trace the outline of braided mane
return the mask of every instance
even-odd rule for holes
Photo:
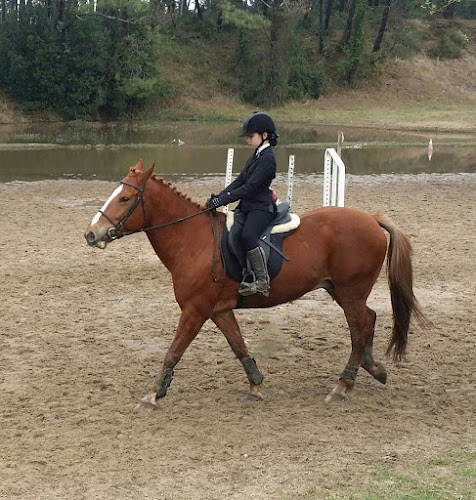
[[[203,209],[204,205],[194,200],[188,195],[181,192],[175,185],[159,176],[157,174],[153,174],[151,178],[155,181],[161,184],[165,187],[169,189],[185,200],[197,206],[197,208],[202,209]]]

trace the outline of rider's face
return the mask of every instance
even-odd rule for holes
[[[262,140],[261,134],[259,133],[254,133],[250,135],[248,135],[246,140],[248,145],[254,149],[258,148],[261,144]],[[263,139],[266,140],[267,138],[267,134],[265,131],[263,134]]]

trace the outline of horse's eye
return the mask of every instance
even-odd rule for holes
[[[126,202],[130,201],[130,198],[126,196],[122,196],[120,199],[120,202],[126,203]]]

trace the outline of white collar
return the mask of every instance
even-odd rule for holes
[[[257,148],[256,152],[256,156],[259,156],[262,151],[268,147],[270,147],[270,144],[268,143],[266,143]]]

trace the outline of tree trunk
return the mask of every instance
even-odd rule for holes
[[[56,22],[59,23],[63,23],[64,19],[65,4],[65,0],[59,0],[58,4],[58,8],[56,16]]]
[[[203,18],[202,12],[202,8],[199,0],[196,0],[195,5],[196,10],[197,14],[199,20],[202,20]]]
[[[333,2],[335,0],[327,0],[324,27],[326,34],[327,34],[329,27],[330,19],[332,10]]]
[[[19,3],[19,13],[18,18],[21,22],[25,17],[26,13],[25,8],[25,0],[20,0]]]
[[[366,12],[368,8],[368,0],[356,0],[356,12],[354,18],[351,34],[348,44],[348,50],[346,66],[347,66],[347,81],[349,85],[352,84],[358,68],[360,64],[361,58],[364,52],[364,47],[365,33],[364,31]]]
[[[164,5],[162,1],[160,0],[150,0],[149,13],[148,11],[149,22],[152,27],[156,26],[159,22],[160,17],[161,15],[164,11]]]
[[[319,0],[319,52],[322,53],[324,48],[324,38],[325,34],[324,21],[324,0]]]
[[[383,10],[382,15],[381,21],[378,34],[374,43],[373,52],[377,52],[380,50],[382,41],[385,33],[392,0],[387,0]]]
[[[357,4],[357,0],[351,0],[348,13],[346,25],[344,33],[342,40],[342,44],[345,45],[350,39],[352,32],[353,23]]]
[[[443,15],[444,19],[453,19],[454,14],[455,10],[456,4],[457,3],[453,2],[449,4],[448,4],[445,9],[444,8]]]
[[[5,21],[6,9],[6,0],[1,0],[1,22],[3,22]]]

